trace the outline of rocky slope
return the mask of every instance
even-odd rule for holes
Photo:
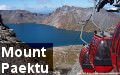
[[[20,48],[20,49],[28,47],[27,48],[29,47],[26,45],[27,44],[20,46],[22,45],[17,45],[23,43],[17,39],[16,36],[17,35],[13,32],[14,31],[10,29],[1,23],[1,20],[0,22],[0,48],[2,48],[3,46],[6,47],[6,43],[15,48],[14,49],[13,52],[16,48]],[[16,57],[11,58],[9,57],[10,58],[6,57],[5,58],[1,57],[2,55],[2,50],[0,49],[0,61],[1,65],[3,63],[9,63],[10,65],[13,64],[19,66],[22,64],[26,65],[24,64],[29,63],[33,64],[37,63],[41,64],[42,63],[40,59],[36,58],[29,58],[23,57],[23,56],[18,58]],[[11,74],[11,69],[10,68],[6,70],[5,71],[4,75],[19,75],[19,71],[18,74]],[[47,73],[49,74],[43,74],[39,73],[39,74],[33,74],[35,75],[53,75],[52,72]],[[1,71],[0,74],[1,75],[3,75]],[[32,73],[28,75],[33,75]],[[0,70],[2,71],[1,67]],[[33,70],[35,70],[34,68]]]
[[[44,19],[49,15],[44,14],[32,13],[28,11],[22,10],[0,10],[0,14],[2,15],[3,20],[5,24],[12,24],[25,23],[41,23],[43,19]]]
[[[84,8],[69,6],[65,6],[61,7],[57,9],[56,10],[56,11],[51,14],[51,15],[47,17],[48,18],[44,20],[43,23],[54,26],[58,28],[66,29],[79,30],[80,30],[82,24],[87,20],[88,20],[89,17],[93,10],[93,8]],[[104,10],[101,10],[101,12],[94,14],[94,20],[97,25],[102,28],[109,27],[112,25],[114,26],[120,19],[120,15],[113,13],[109,13]],[[95,29],[96,29],[96,28],[90,20],[86,28],[85,27],[85,31],[91,31]]]
[[[67,28],[67,26],[74,26],[72,27],[76,26],[80,26],[79,25],[78,23],[85,20],[90,14],[92,12],[85,12],[89,10],[88,8],[88,10],[84,8],[73,7],[72,5],[72,7],[68,6],[64,6],[62,7],[55,10],[57,11],[55,11],[48,17],[46,17],[48,18],[44,20],[43,23],[52,25],[58,28]]]
[[[0,25],[0,43],[19,43],[20,42],[16,37],[15,32],[14,34],[13,30],[7,28],[1,24]]]
[[[3,16],[3,19],[4,23],[13,23],[11,24],[18,23],[36,23],[41,24],[41,23],[53,26],[57,28],[59,28],[71,30],[77,30],[79,31],[82,25],[83,24],[84,24],[86,20],[88,20],[89,17],[93,10],[93,8],[85,8],[70,6],[65,5],[65,6],[58,8],[53,12],[52,13],[47,15],[45,14],[32,13],[28,11],[22,10],[0,10],[0,14],[4,15]],[[104,30],[106,29],[104,28],[108,28],[108,30],[113,30],[114,26],[120,21],[120,16],[119,14],[107,12],[103,9],[102,11],[101,9],[101,12],[94,14],[94,21],[97,25],[100,28]],[[98,30],[98,29],[94,24],[93,26],[92,20],[90,20],[84,30],[87,31],[92,31],[96,29]]]
[[[71,69],[73,72],[73,70],[74,66],[73,66],[76,62],[76,60],[77,62],[79,57],[79,53],[80,51],[82,46],[80,45],[72,45],[68,46],[54,47],[53,50],[54,51],[53,54],[54,61],[53,59],[54,64],[55,72],[56,75],[67,75],[68,72],[68,75],[76,75],[76,73],[71,73]],[[77,67],[78,66],[77,68],[80,68],[76,71],[79,72],[81,69],[81,68],[78,62]],[[77,70],[74,70],[75,71]]]

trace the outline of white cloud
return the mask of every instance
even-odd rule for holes
[[[2,4],[4,5],[0,5],[0,10],[10,10],[10,7],[6,5]]]

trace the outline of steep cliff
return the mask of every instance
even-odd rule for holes
[[[87,20],[88,20],[88,19],[90,15],[93,11],[93,8],[84,8],[78,7],[68,6],[65,6],[61,7],[57,9],[55,10],[57,11],[55,11],[42,22],[45,24],[46,24],[54,26],[58,28],[66,29],[79,30],[80,30],[82,24]],[[119,14],[107,12],[103,9],[103,10],[100,11],[102,12],[96,13],[93,15],[93,18],[95,22],[100,28],[106,28],[104,27],[108,28],[107,27],[115,26],[115,24],[117,24],[120,19],[120,15]],[[85,31],[92,31],[97,28],[93,25],[92,20],[91,20],[87,23],[89,24],[85,27]]]
[[[21,42],[17,39],[15,34],[12,29],[10,29],[6,27],[1,24],[0,25],[0,43],[17,43]]]

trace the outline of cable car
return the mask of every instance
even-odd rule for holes
[[[99,0],[98,4],[96,5],[97,11],[98,13],[100,10],[101,9],[108,3],[110,3],[111,6],[114,2],[114,0]]]
[[[108,37],[108,34],[106,35],[105,36],[103,32],[103,34],[99,33],[101,34],[95,34],[93,37],[89,47],[89,56],[90,62],[94,67],[96,72],[103,73],[109,72],[112,71],[113,68],[111,59],[110,52],[111,41],[110,34]]]
[[[115,68],[117,72],[120,72],[120,24],[119,24],[116,29],[113,36],[109,35],[106,33],[104,33],[104,29],[102,33],[95,33],[90,44],[89,43],[89,47],[85,48],[82,48],[81,52],[80,53],[80,58],[79,56],[80,63],[82,67],[83,71],[88,72],[84,69],[91,70],[95,71],[99,73],[104,73],[111,72],[113,70],[113,66]],[[95,8],[97,11],[98,12],[108,3],[114,6],[118,8],[116,8],[109,9],[106,11],[111,12],[119,12],[120,10],[120,3],[119,5],[120,0],[115,0],[117,1],[111,0],[99,0],[98,4],[93,4],[97,6],[95,6]],[[87,42],[83,39],[82,38],[82,32],[84,27],[87,23],[87,19],[85,24],[81,29],[81,40],[85,43]],[[98,25],[94,23],[96,22],[94,22],[92,23],[95,25]],[[97,2],[97,0],[93,0],[96,2]],[[101,29],[100,27],[97,28]],[[93,13],[94,15],[94,12]]]
[[[115,68],[116,72],[120,72],[120,22],[116,27],[115,31],[114,32],[114,36],[113,34],[112,41],[111,52],[111,56],[113,67]]]
[[[108,9],[105,11],[110,12],[119,12],[120,9],[116,7]]]
[[[84,44],[83,47],[80,52],[79,61],[82,68],[83,72],[87,73],[91,73],[95,72],[95,71],[91,64],[90,65],[90,61],[88,57],[88,49],[87,46],[86,48]]]

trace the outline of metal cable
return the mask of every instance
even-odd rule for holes
[[[89,20],[86,20],[85,24],[83,24],[81,28],[80,38],[85,44],[89,44],[83,39],[82,34],[83,36],[83,31],[85,27],[88,23],[90,20],[92,16],[92,13],[89,18],[87,19]]]
[[[94,0],[94,5],[91,15],[90,13],[90,18],[89,16],[88,20],[86,20],[85,24],[81,27],[81,31],[80,38],[84,43],[88,45],[88,43],[83,39],[82,34],[83,36],[83,31],[85,27],[88,23],[90,20],[91,19],[92,19],[92,23],[98,28],[99,28],[96,23],[95,23],[93,19],[93,14],[94,16],[95,12],[96,1]]]

